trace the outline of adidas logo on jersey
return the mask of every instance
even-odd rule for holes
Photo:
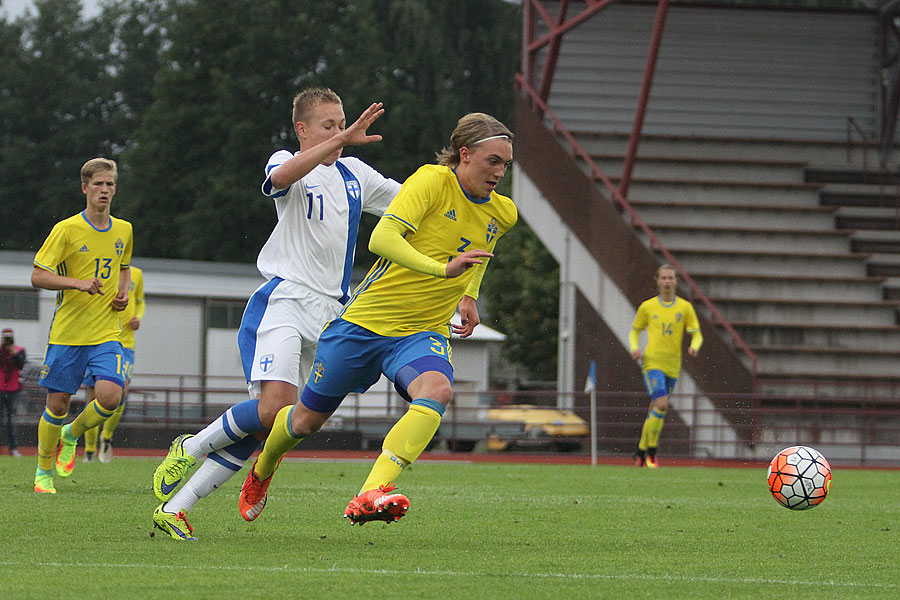
[[[442,215],[450,220],[457,221],[455,210],[456,209],[452,209],[448,211]]]
[[[90,251],[89,250],[86,244],[79,249],[79,252],[85,253]]]

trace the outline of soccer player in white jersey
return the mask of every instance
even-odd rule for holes
[[[235,405],[196,435],[181,435],[174,440],[166,459],[157,468],[152,486],[161,503],[153,515],[156,526],[178,540],[195,540],[185,515],[195,504],[238,472],[270,429],[278,410],[296,401],[323,326],[338,314],[349,297],[349,283],[361,211],[381,216],[400,188],[399,182],[386,178],[358,158],[341,157],[343,147],[380,141],[383,137],[366,131],[384,112],[381,102],[370,105],[353,124],[347,128],[341,99],[330,89],[311,88],[294,97],[293,124],[300,146],[300,152],[278,151],[268,159],[262,193],[275,201],[278,223],[258,256],[257,267],[267,280],[250,296],[239,331],[238,344],[251,398]],[[208,458],[181,489],[176,492],[188,468],[203,454]]]
[[[350,500],[344,514],[352,524],[379,520],[392,522],[405,515],[410,503],[406,497],[393,491],[395,478],[424,451],[439,427],[444,410],[453,398],[450,335],[469,336],[479,321],[476,305],[480,283],[496,243],[517,221],[517,210],[511,199],[494,191],[513,159],[512,132],[498,120],[481,112],[462,116],[450,138],[450,146],[438,155],[438,164],[421,166],[405,183],[373,231],[369,248],[380,256],[338,318],[330,322],[320,338],[314,366],[298,403],[280,410],[262,452],[245,479],[239,502],[239,510],[246,520],[254,520],[265,506],[268,486],[282,456],[303,437],[319,429],[350,391],[363,392],[385,374],[411,406],[386,435],[381,452],[358,494]],[[462,320],[460,326],[449,322],[458,307]]]

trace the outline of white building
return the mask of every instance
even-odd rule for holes
[[[219,263],[134,257],[131,263],[143,270],[146,313],[136,337],[136,355],[133,388],[160,388],[181,385],[235,389],[243,387],[243,375],[237,345],[237,329],[247,300],[253,290],[264,281],[253,264]],[[40,365],[45,350],[55,304],[55,292],[33,289],[30,283],[34,253],[3,251],[0,255],[0,327],[13,327],[17,344],[26,348],[30,364]],[[481,324],[470,338],[453,340],[453,359],[456,382],[464,391],[487,390],[489,386],[489,348],[503,342],[505,335]],[[227,402],[239,401],[231,395]],[[373,389],[384,389],[380,383]]]

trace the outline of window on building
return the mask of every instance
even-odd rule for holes
[[[213,300],[208,303],[208,323],[210,328],[227,329],[238,329],[240,325],[241,320],[246,303],[239,301]]]
[[[32,320],[36,321],[39,317],[38,306],[38,290],[34,289],[20,288],[0,288],[0,319]]]

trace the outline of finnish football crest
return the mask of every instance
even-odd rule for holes
[[[122,256],[122,254],[124,250],[124,244],[123,239],[119,238],[116,240],[115,247],[117,256]]]
[[[355,180],[350,180],[345,182],[347,192],[348,196],[359,202],[361,195],[359,182]]]
[[[488,244],[492,241],[497,234],[499,229],[497,222],[495,218],[491,218],[487,226],[486,240]]]
[[[265,373],[270,369],[273,364],[275,360],[275,354],[266,354],[268,355],[261,356],[259,360],[259,365],[262,372]]]

